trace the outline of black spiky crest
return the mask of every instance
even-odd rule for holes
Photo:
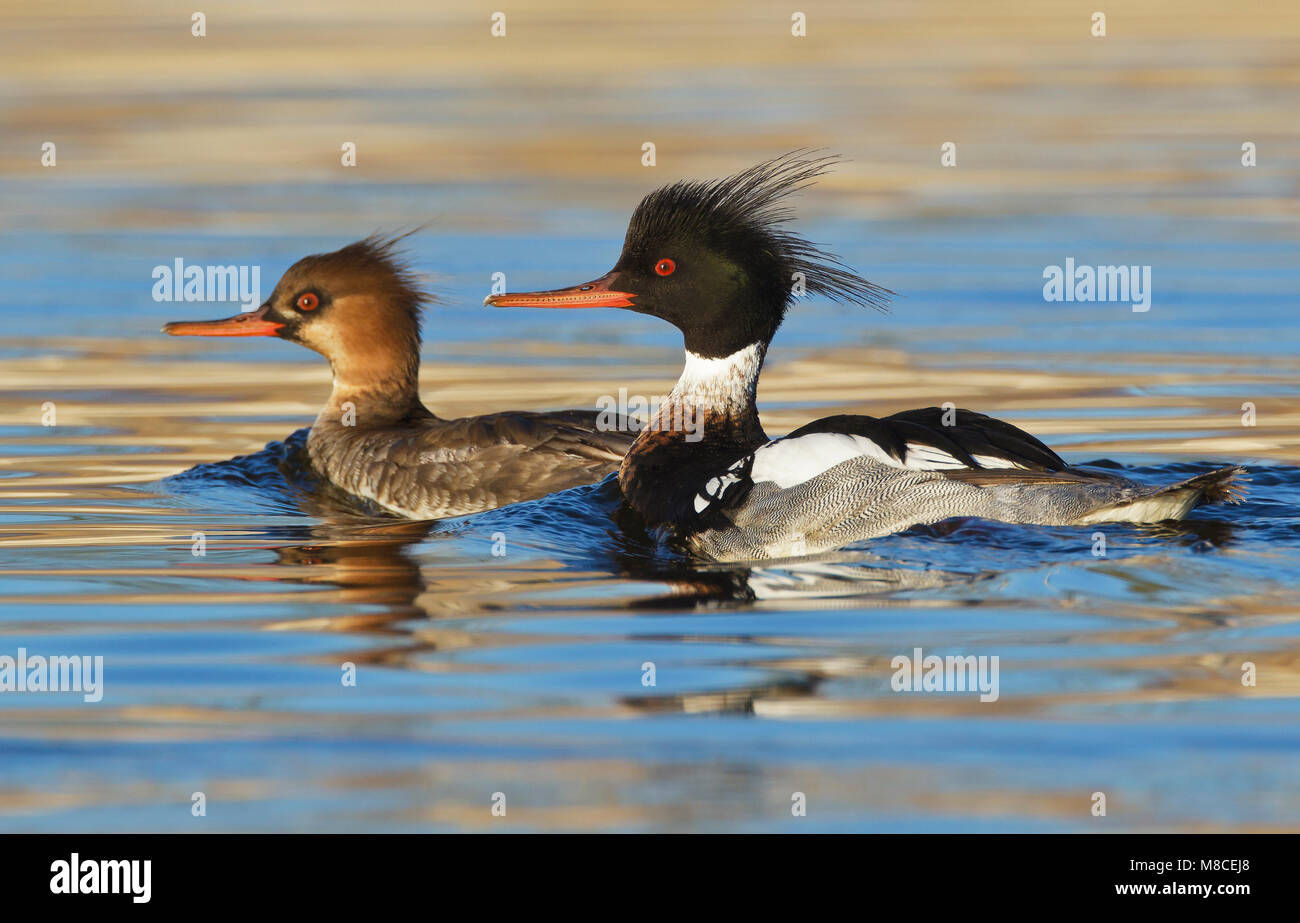
[[[640,202],[629,223],[624,250],[636,249],[639,241],[688,238],[708,241],[722,250],[734,253],[754,253],[774,257],[784,270],[775,284],[784,283],[777,324],[793,299],[795,273],[801,274],[806,291],[842,303],[856,304],[886,311],[891,291],[865,280],[835,256],[782,226],[794,218],[793,210],[785,203],[786,198],[810,186],[843,160],[840,156],[800,148],[725,178],[702,182],[681,181],[652,192]]]

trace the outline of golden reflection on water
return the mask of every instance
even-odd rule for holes
[[[540,803],[511,803],[512,822],[539,829],[700,828],[738,818],[789,818],[789,792],[803,789],[848,815],[1078,820],[1078,786],[1020,783],[991,769],[881,755],[849,766],[556,755],[555,722],[585,718],[619,724],[678,714],[796,721],[810,740],[826,725],[857,718],[861,734],[890,719],[1047,720],[1087,728],[1117,711],[1300,697],[1300,646],[1280,629],[1299,619],[1293,592],[1260,581],[1208,586],[1157,552],[1091,568],[1129,591],[1113,598],[1047,592],[1052,609],[1088,619],[1041,636],[1044,600],[984,592],[1009,576],[891,568],[861,552],[794,568],[644,573],[633,560],[619,573],[539,555],[491,562],[422,553],[444,537],[428,524],[355,519],[324,507],[279,520],[148,503],[152,483],[193,466],[256,451],[311,421],[329,390],[323,363],[212,361],[203,343],[56,337],[15,342],[0,367],[0,545],[8,577],[46,581],[47,591],[0,594],[10,648],[32,634],[259,632],[279,640],[325,636],[326,646],[265,655],[282,667],[350,662],[425,678],[474,680],[548,670],[555,648],[605,642],[605,619],[635,613],[638,638],[731,649],[748,675],[677,692],[470,696],[425,714],[284,706],[279,698],[142,688],[127,705],[7,707],[0,716],[8,739],[135,744],[303,740],[374,745],[488,738],[499,721],[529,758],[421,756],[416,767],[221,772],[203,783],[213,802],[280,805],[307,786],[348,803],[369,794],[387,801],[334,812],[371,822],[492,830],[481,789],[536,790]],[[17,199],[29,183],[39,205],[0,209],[0,228],[17,233],[184,229],[281,237],[339,231],[338,139],[358,135],[373,194],[347,200],[349,229],[428,220],[428,196],[380,196],[386,184],[438,187],[438,220],[456,231],[535,229],[572,190],[621,214],[648,178],[639,161],[648,94],[673,117],[653,122],[662,177],[720,175],[779,150],[827,144],[851,157],[799,211],[813,216],[829,202],[863,220],[1086,213],[1248,218],[1293,228],[1300,151],[1287,131],[1300,81],[1300,4],[1225,5],[1215,0],[1127,3],[1104,42],[1088,39],[1086,8],[1017,2],[821,3],[806,44],[789,41],[785,9],[769,20],[750,3],[670,0],[642,9],[534,0],[511,4],[511,42],[483,42],[484,12],[404,0],[361,10],[350,0],[313,3],[309,14],[238,0],[197,46],[168,5],[9,7],[0,12],[8,118],[30,138],[72,138],[59,155],[84,187],[47,197],[49,175],[21,144],[0,149],[0,169]],[[1011,419],[1077,460],[1138,454],[1295,464],[1300,458],[1299,358],[1130,354],[1096,370],[1009,369],[1003,357],[963,351],[959,362],[877,348],[796,353],[777,348],[759,390],[766,427],[775,435],[827,413],[881,413],[950,401]],[[738,620],[735,631],[701,630],[680,615],[795,611],[930,623],[966,613],[1005,619],[961,635],[973,654],[1033,641],[1054,653],[1003,664],[1040,681],[986,705],[965,697],[880,695],[892,671],[879,636],[849,634],[839,641]],[[473,346],[481,361],[441,362],[424,369],[422,394],[440,415],[592,404],[606,392],[663,394],[678,373],[677,357],[620,345],[621,364],[601,367],[568,345],[506,343]],[[188,808],[189,786],[63,767],[58,776],[0,785],[0,818],[39,817],[90,809]],[[1147,776],[1111,791],[1111,811],[1126,829],[1273,829],[1156,811],[1168,766],[1153,763]],[[1242,753],[1219,783],[1256,778],[1276,817],[1300,818],[1298,792],[1277,789],[1263,757]],[[1233,556],[1231,527],[1204,521],[1168,531],[1169,542],[1204,540]],[[207,557],[162,565],[199,527],[207,535]],[[934,149],[945,137],[961,140],[961,170],[936,169]],[[1241,170],[1235,152],[1241,139],[1256,138],[1268,168]],[[512,189],[512,196],[455,197],[454,190],[478,182]],[[590,52],[593,28],[619,53],[619,67]],[[230,202],[196,210],[204,189],[229,189]],[[223,564],[221,551],[267,551],[253,563]],[[546,374],[520,376],[518,358],[546,359]],[[59,427],[41,427],[43,402],[56,402]],[[1244,659],[1257,664],[1258,686],[1239,682]],[[1256,404],[1257,426],[1241,425],[1244,401]],[[130,194],[163,185],[170,199]],[[1093,682],[1053,681],[1086,670]],[[523,37],[545,52],[517,54]],[[203,605],[237,613],[204,618]]]
[[[670,176],[723,175],[763,153],[829,144],[853,160],[822,183],[846,208],[864,217],[992,213],[1113,212],[1117,202],[1149,213],[1293,220],[1300,149],[1288,130],[1300,74],[1300,7],[1287,0],[1233,6],[1212,0],[1132,0],[1113,14],[1110,35],[1092,39],[1088,13],[1065,3],[982,2],[975,14],[966,0],[872,3],[832,0],[818,4],[806,39],[791,40],[788,13],[733,0],[710,4],[667,0],[646,8],[548,0],[518,0],[511,6],[509,38],[489,40],[486,11],[471,3],[438,7],[412,0],[362,10],[349,0],[327,0],[281,11],[254,0],[226,3],[206,39],[194,40],[169,4],[154,0],[105,11],[97,3],[64,3],[57,12],[11,4],[0,13],[0,54],[15,95],[9,116],[37,139],[76,134],[78,177],[127,185],[161,181],[192,189],[253,182],[262,185],[339,184],[339,139],[361,138],[360,163],[385,183],[463,185],[468,179],[514,189],[508,204],[451,200],[434,206],[441,220],[461,228],[531,226],[571,189],[623,210],[629,183],[645,183],[639,148],[650,131]],[[322,215],[337,221],[338,201],[322,196],[236,198],[215,212],[134,198],[0,216],[13,229],[205,227],[240,233],[256,228],[319,233]],[[428,220],[428,199],[410,195],[376,206],[356,201],[362,224]],[[16,144],[0,153],[3,175],[39,180],[43,167]],[[1233,155],[1243,139],[1255,139],[1273,169],[1242,170]],[[960,170],[934,168],[942,139],[961,141]],[[618,56],[592,52],[593,33]]]
[[[775,436],[823,413],[884,413],[908,407],[939,404],[959,394],[963,405],[996,415],[1014,412],[1016,424],[1048,440],[1069,434],[1069,451],[1100,457],[1112,452],[1178,454],[1293,461],[1300,456],[1300,408],[1282,393],[1300,377],[1300,358],[1128,355],[1122,371],[1064,372],[999,368],[995,357],[966,354],[960,369],[945,361],[875,349],[848,349],[770,360],[759,391],[766,429]],[[169,350],[154,342],[52,340],[14,345],[59,350],[58,355],[0,359],[0,415],[16,423],[40,426],[43,402],[55,401],[59,425],[108,431],[57,434],[60,445],[86,447],[86,452],[41,455],[39,439],[24,443],[24,453],[0,457],[0,471],[23,472],[23,478],[3,485],[9,498],[113,499],[124,496],[114,485],[150,482],[199,464],[253,452],[311,421],[328,396],[328,372],[320,363],[259,364],[204,360],[201,348]],[[512,408],[529,409],[594,405],[598,397],[626,386],[630,394],[665,394],[680,369],[669,362],[628,363],[615,370],[592,366],[579,351],[564,357],[553,347],[547,358],[568,358],[564,367],[521,380],[517,365],[439,363],[422,373],[422,395],[438,414],[451,417]],[[1233,397],[1160,392],[1171,387],[1220,390]],[[90,452],[96,446],[148,447],[149,451],[120,454]],[[1257,424],[1243,427],[1241,403],[1256,404]],[[143,515],[169,516],[166,511],[144,510]],[[1173,409],[1179,414],[1132,412]]]
[[[831,560],[779,572],[699,571],[647,584],[538,559],[522,565],[445,562],[426,570],[410,551],[422,541],[437,541],[432,524],[341,516],[324,509],[307,542],[279,539],[221,515],[204,519],[209,555],[189,566],[103,568],[13,569],[14,576],[125,578],[131,590],[0,597],[0,603],[111,605],[138,612],[131,623],[159,629],[138,606],[232,602],[248,607],[285,601],[279,585],[294,586],[294,600],[356,608],[347,614],[259,621],[262,630],[336,633],[344,643],[314,659],[320,663],[355,662],[428,672],[493,670],[427,655],[457,650],[545,645],[548,637],[527,633],[530,618],[579,617],[622,607],[645,610],[712,605],[915,608],[919,614],[947,607],[981,605],[977,578],[935,570],[841,567]],[[1,414],[36,425],[42,400],[56,401],[61,426],[106,428],[110,435],[40,434],[85,451],[40,454],[38,438],[20,434],[5,441],[24,450],[0,459],[13,476],[3,483],[1,547],[185,547],[195,520],[187,509],[131,505],[129,523],[106,521],[139,493],[116,485],[147,484],[195,465],[247,453],[308,423],[327,390],[326,371],[316,364],[247,364],[163,355],[157,344],[50,341],[64,358],[52,363],[40,357],[0,360]],[[1248,387],[1269,408],[1268,385],[1294,382],[1300,361],[1276,359],[1188,375],[1188,357],[1141,356],[1132,361],[1143,373],[1025,372],[978,365],[963,369],[890,351],[854,349],[773,361],[760,393],[769,430],[775,433],[814,416],[842,412],[886,413],[906,401],[940,403],[955,386],[993,414],[1018,411],[1017,422],[1046,437],[1069,436],[1074,454],[1194,452],[1198,457],[1296,459],[1300,432],[1296,409],[1261,412],[1259,427],[1243,429],[1233,400],[1159,392],[1168,386]],[[1234,681],[1240,660],[1196,652],[1124,659],[1113,667],[1149,672],[1153,679],[1139,688],[1009,696],[992,706],[957,698],[824,698],[818,688],[829,678],[888,678],[888,659],[876,656],[786,657],[763,663],[801,679],[699,694],[629,696],[578,712],[606,716],[646,712],[741,712],[770,717],[1045,714],[1062,705],[1179,701],[1198,698],[1295,696],[1300,690],[1300,650],[1240,651],[1260,664],[1260,685],[1251,688]],[[520,376],[512,365],[438,363],[424,370],[422,393],[442,415],[458,415],[496,408],[591,404],[611,383],[574,353],[567,364],[540,377]],[[1291,596],[1243,589],[1185,609],[1117,604],[1106,614],[1119,620],[1112,632],[1086,631],[1079,642],[1149,647],[1191,632],[1247,620],[1281,623],[1298,619]],[[73,709],[53,724],[50,711],[9,713],[8,720],[41,735],[210,735],[228,727],[302,725],[303,715],[140,706],[98,709],[93,720]],[[621,368],[619,385],[651,394],[664,390],[676,371],[666,363]],[[235,580],[239,591],[144,589],[150,577]],[[274,562],[220,565],[221,551],[252,548],[274,551]],[[512,631],[476,632],[462,621],[508,611],[514,614]],[[961,599],[908,599],[907,589],[965,586],[970,590]],[[88,454],[94,446],[152,446],[145,454]],[[1177,417],[1109,414],[1154,406],[1179,409]],[[780,648],[816,645],[815,639],[769,636],[763,642]],[[51,521],[22,521],[34,498]],[[1197,523],[1165,531],[1214,530],[1215,523]],[[368,642],[351,650],[343,639],[355,632]],[[620,593],[593,595],[593,589],[627,583]],[[1070,667],[1069,658],[1032,667],[1047,670]],[[77,391],[98,388],[95,401],[80,401]],[[1142,438],[1113,438],[1137,430]],[[1065,652],[1076,639],[1059,638]]]

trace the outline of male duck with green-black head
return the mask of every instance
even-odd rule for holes
[[[1240,467],[1230,465],[1166,486],[1147,486],[1110,472],[1069,465],[1037,438],[1009,424],[972,411],[929,407],[884,416],[838,415],[811,422],[778,439],[769,439],[759,420],[755,394],[764,357],[800,285],[809,293],[860,305],[882,307],[888,294],[783,225],[792,217],[783,200],[824,174],[838,158],[795,151],[718,181],[676,183],[646,195],[631,217],[620,257],[611,271],[591,282],[567,289],[489,296],[489,305],[558,308],[617,307],[662,318],[682,331],[686,353],[681,378],[621,463],[619,479],[626,503],[651,529],[694,554],[717,560],[748,560],[809,554],[955,517],[979,517],[1013,523],[1080,525],[1112,521],[1143,522],[1181,518],[1196,505],[1235,500]]]

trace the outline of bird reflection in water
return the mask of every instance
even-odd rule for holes
[[[1030,531],[981,520],[957,519],[909,530],[903,541],[962,546],[963,572],[921,564],[907,567],[871,550],[855,549],[752,565],[702,564],[665,551],[626,513],[613,480],[473,517],[433,522],[403,519],[368,508],[316,478],[302,457],[300,433],[257,460],[263,471],[219,474],[265,491],[270,481],[311,524],[267,529],[277,580],[333,589],[331,598],[347,611],[340,614],[275,622],[268,629],[365,635],[368,643],[312,659],[353,662],[421,672],[455,669],[446,652],[542,643],[540,637],[521,633],[528,619],[512,618],[509,631],[477,629],[473,620],[506,614],[605,615],[614,610],[653,615],[772,607],[809,609],[897,607],[899,595],[918,590],[924,606],[973,606],[991,594],[980,585],[1006,573],[1007,554],[1025,568],[1025,551],[1039,541],[1051,553],[1059,530]],[[757,661],[739,659],[732,665],[760,667],[762,679],[721,689],[666,693],[653,690],[615,697],[616,708],[633,713],[830,713],[838,706],[820,690],[828,680],[887,676],[888,657],[878,652],[822,652]],[[1199,519],[1145,526],[1099,526],[1122,540],[1132,555],[1134,541],[1177,542],[1196,548],[1222,547],[1233,541],[1233,527],[1219,519]],[[715,629],[694,636],[677,620],[670,631],[638,630],[623,637],[640,641],[765,643],[763,638],[730,638]],[[492,537],[509,535],[511,552],[505,557],[491,556]],[[1092,532],[1073,529],[1085,548]],[[252,456],[225,464],[247,467]]]

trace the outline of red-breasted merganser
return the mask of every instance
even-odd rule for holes
[[[430,519],[469,514],[543,496],[567,488],[594,483],[615,470],[632,441],[633,433],[598,430],[598,414],[594,411],[507,412],[457,419],[439,419],[421,402],[418,391],[421,310],[428,297],[393,249],[400,238],[371,237],[330,253],[304,257],[286,271],[265,303],[254,311],[217,321],[168,323],[161,329],[171,335],[224,336],[273,336],[299,343],[327,357],[333,373],[333,393],[311,428],[307,443],[311,463],[330,481],[349,492],[409,518]]]
[[[1197,504],[1236,500],[1238,467],[1224,468],[1164,487],[1148,487],[1107,472],[1072,467],[1036,438],[1004,422],[970,411],[926,407],[881,418],[843,414],[818,420],[771,441],[760,424],[754,397],[765,353],[791,302],[795,285],[837,301],[882,308],[889,294],[781,225],[792,217],[781,201],[827,171],[838,159],[794,152],[716,182],[671,184],[644,197],[631,218],[621,256],[612,270],[595,281],[568,289],[492,296],[485,302],[492,305],[567,308],[613,306],[661,317],[682,330],[686,352],[684,372],[621,464],[619,479],[626,502],[650,526],[694,553],[723,561],[806,555],[954,517],[978,517],[1015,523],[1073,525],[1115,521],[1142,522],[1181,518]]]

